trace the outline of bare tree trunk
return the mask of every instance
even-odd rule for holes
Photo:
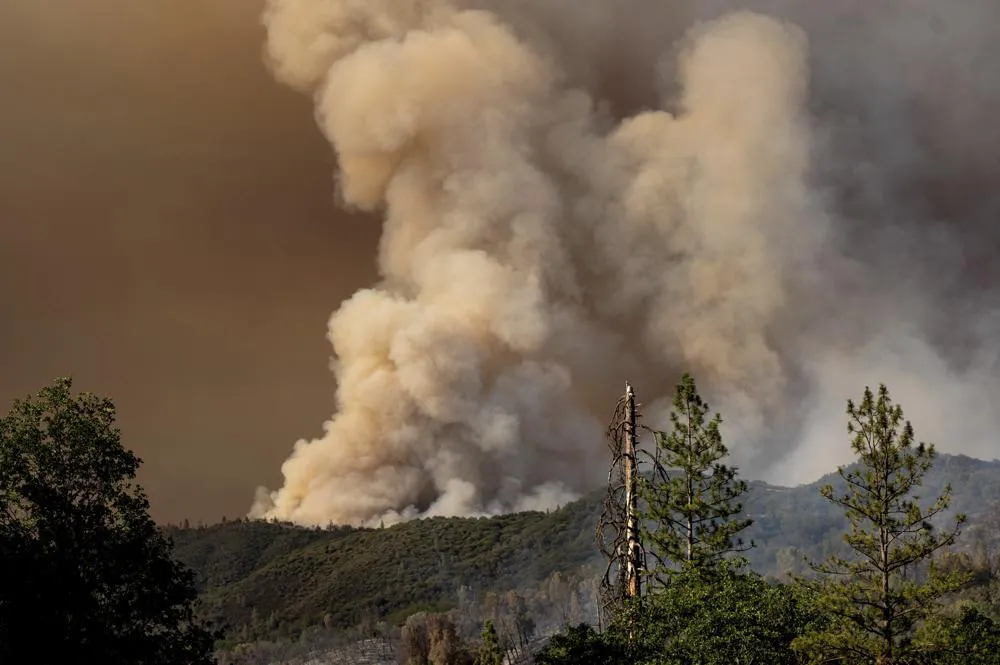
[[[612,460],[608,478],[608,493],[596,532],[599,549],[607,558],[607,565],[598,585],[598,619],[603,631],[606,621],[623,609],[629,599],[641,596],[645,552],[642,545],[638,508],[639,477],[637,454],[638,407],[632,387],[626,382],[624,395],[618,400],[608,432]]]
[[[694,530],[694,515],[691,508],[694,504],[694,492],[692,472],[694,465],[693,454],[694,444],[690,426],[691,418],[691,412],[690,403],[687,403],[686,414],[688,426],[686,435],[688,452],[688,467],[685,471],[687,478],[687,509],[685,510],[686,518],[686,536],[687,542],[686,559],[689,564],[693,562],[694,556],[694,543],[695,539]]]
[[[892,665],[894,658],[894,629],[893,604],[890,594],[891,573],[889,560],[890,536],[884,520],[880,526],[880,557],[882,580],[882,593],[885,651],[884,655],[878,659],[878,665]],[[882,479],[882,492],[888,494],[889,476],[888,460],[884,464]],[[883,511],[888,514],[889,508],[887,502]]]
[[[627,577],[627,594],[633,598],[641,596],[641,557],[639,537],[637,502],[637,466],[636,451],[637,445],[635,397],[632,387],[626,381],[626,397],[625,448],[624,452],[626,505]]]

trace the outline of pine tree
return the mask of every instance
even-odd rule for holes
[[[747,482],[737,479],[737,470],[719,463],[728,453],[720,434],[721,416],[717,413],[709,420],[710,407],[699,395],[693,377],[686,373],[677,387],[670,416],[672,427],[670,432],[654,432],[656,442],[652,478],[643,481],[642,493],[646,506],[645,521],[654,525],[646,540],[658,564],[652,573],[662,580],[681,569],[694,569],[707,572],[724,563],[739,566],[743,559],[732,560],[728,555],[748,550],[753,543],[745,544],[736,536],[753,522],[749,518],[739,518],[743,506],[737,501],[747,490]]]
[[[504,657],[497,632],[492,621],[487,619],[485,623],[481,638],[481,644],[477,655],[475,659],[475,665],[502,665]]]
[[[911,422],[903,420],[903,409],[892,402],[886,387],[881,384],[877,399],[867,387],[860,405],[848,400],[848,433],[853,435],[852,448],[860,462],[851,469],[839,468],[843,487],[823,486],[822,496],[844,509],[851,528],[844,538],[852,553],[850,560],[835,556],[811,566],[827,578],[817,581],[799,580],[813,592],[820,608],[831,618],[829,624],[798,639],[795,648],[815,660],[890,665],[913,662],[918,648],[912,642],[915,625],[933,612],[939,598],[960,587],[963,581],[961,573],[944,573],[934,567],[932,559],[935,552],[954,543],[965,517],[959,514],[952,529],[937,533],[930,521],[947,510],[950,500],[950,486],[926,510],[920,507],[920,497],[913,494],[934,462],[935,450],[933,444],[915,443]],[[913,574],[921,564],[929,564],[926,579],[918,581]]]

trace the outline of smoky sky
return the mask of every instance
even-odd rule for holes
[[[352,292],[375,283],[380,214],[345,213],[334,200],[336,157],[315,123],[312,99],[277,83],[263,62],[262,0],[60,0],[7,0],[0,5],[0,324],[0,400],[26,394],[58,375],[74,375],[77,388],[109,395],[118,404],[125,443],[146,460],[141,477],[161,521],[244,515],[256,486],[281,487],[280,467],[296,440],[316,436],[337,408],[326,321]],[[809,254],[787,296],[790,302],[762,331],[771,346],[796,361],[783,369],[802,385],[801,427],[790,426],[739,461],[753,474],[802,479],[795,467],[826,470],[843,456],[797,442],[842,430],[843,398],[860,393],[869,366],[899,394],[918,428],[929,425],[934,437],[954,426],[942,449],[985,456],[995,455],[996,357],[1000,230],[1000,59],[1000,6],[991,0],[862,2],[581,0],[463,0],[460,5],[488,8],[526,42],[556,60],[568,83],[586,89],[613,122],[649,108],[672,108],[677,96],[675,44],[695,22],[745,8],[792,22],[808,37],[809,192],[828,226],[823,249]],[[674,380],[671,369],[642,376],[638,395],[659,396]],[[574,386],[606,403],[619,385]],[[788,237],[780,253],[794,258],[797,238]]]
[[[334,384],[327,367],[330,351],[324,336],[328,314],[354,289],[372,280],[378,228],[340,211],[334,202],[331,153],[314,125],[308,100],[275,84],[261,61],[260,3],[243,0],[168,0],[136,3],[128,0],[7,0],[0,4],[0,363],[0,399],[5,403],[39,389],[56,376],[73,375],[76,388],[110,396],[118,407],[124,443],[145,460],[139,478],[151,496],[154,517],[165,520],[241,517],[260,479],[275,481],[291,440],[318,430],[331,407]]]
[[[866,384],[889,383],[922,434],[949,451],[993,456],[1000,419],[995,276],[998,81],[994,71],[999,7],[993,2],[814,3],[773,0],[698,2],[527,0],[267,0],[268,54],[277,80],[314,96],[317,120],[336,153],[345,201],[384,214],[379,287],[359,292],[330,319],[330,338],[337,353],[338,403],[322,437],[299,440],[283,467],[284,485],[259,491],[251,514],[311,523],[371,523],[420,515],[490,513],[557,502],[594,485],[601,451],[600,426],[589,421],[587,399],[633,376],[653,424],[662,423],[671,379],[691,369],[727,419],[722,429],[743,472],[789,484],[813,479],[848,459],[842,405]]]

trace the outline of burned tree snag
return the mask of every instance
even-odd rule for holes
[[[638,506],[637,405],[632,387],[627,382],[625,393],[616,406],[608,431],[609,445],[612,455],[608,484],[608,493],[597,531],[598,545],[609,561],[601,582],[602,609],[602,623],[619,609],[627,599],[639,597],[642,591],[642,578],[644,566],[644,553],[639,526]]]
[[[625,448],[622,461],[625,465],[626,534],[627,555],[626,560],[626,592],[629,597],[638,597],[641,593],[640,567],[641,552],[637,508],[637,456],[636,409],[634,393],[631,386],[626,382]]]

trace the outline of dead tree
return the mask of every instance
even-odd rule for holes
[[[617,403],[608,431],[609,446],[612,454],[608,483],[608,492],[596,534],[599,547],[609,561],[601,582],[601,606],[599,610],[599,620],[602,625],[621,608],[626,600],[640,596],[642,592],[642,579],[645,563],[645,556],[639,528],[638,508],[637,405],[632,387],[626,382],[625,394]]]

